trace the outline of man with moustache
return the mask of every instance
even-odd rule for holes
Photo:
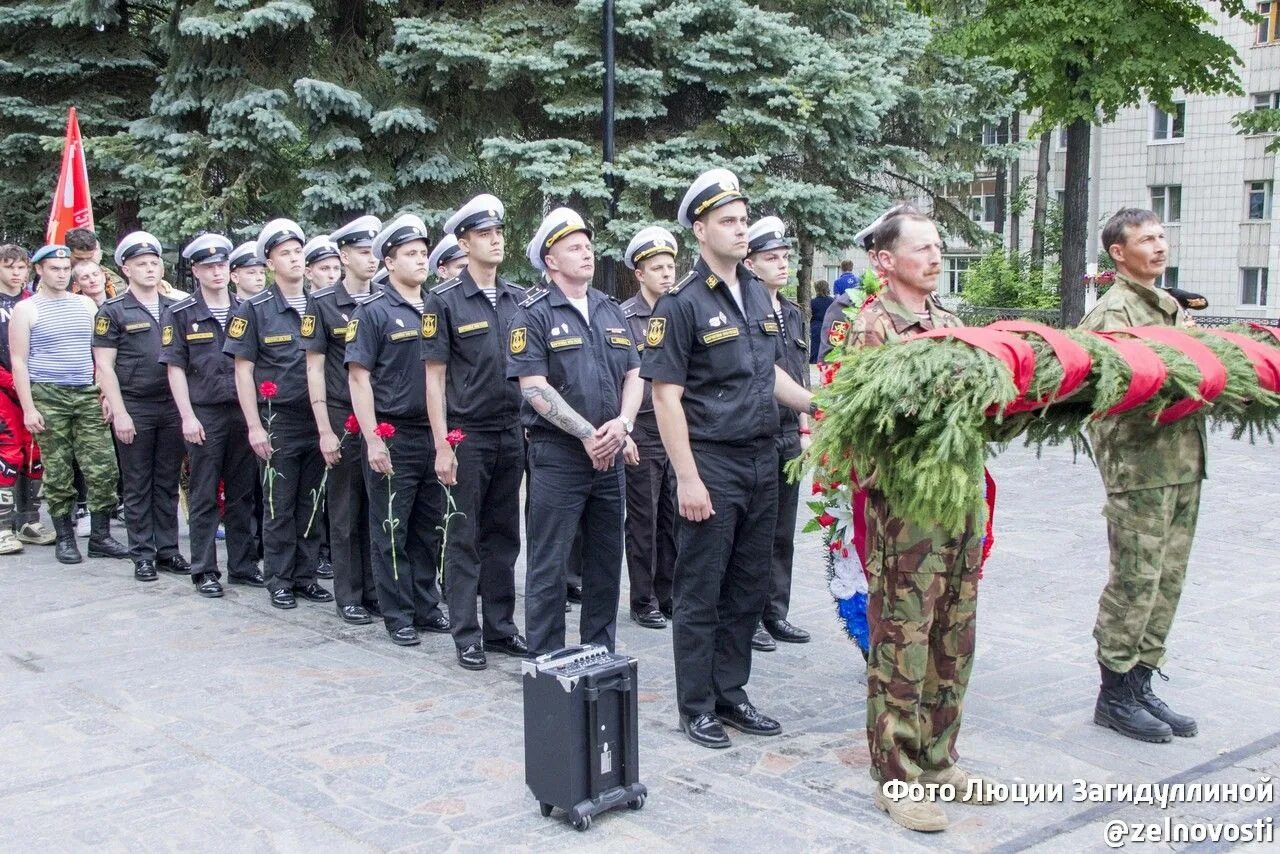
[[[179,474],[184,454],[181,420],[169,386],[166,367],[161,363],[161,314],[176,302],[158,291],[164,270],[160,241],[145,231],[134,231],[119,242],[114,260],[129,284],[125,292],[103,303],[96,317],[93,343],[97,379],[110,408],[121,468],[125,522],[135,581],[156,582],[158,570],[189,576],[192,567],[179,551],[177,518]]]
[[[520,550],[519,499],[526,453],[520,423],[520,394],[516,384],[505,381],[505,352],[508,330],[526,292],[497,275],[505,255],[504,207],[498,198],[482,193],[465,204],[446,221],[444,229],[456,238],[466,268],[428,293],[423,318],[423,350],[427,365],[427,401],[435,447],[435,473],[440,482],[450,487],[460,515],[452,520],[445,560],[446,593],[459,666],[470,671],[487,667],[486,650],[523,658],[529,651],[515,623],[515,563]],[[463,430],[465,438],[455,449],[447,441],[451,428]],[[477,595],[482,603],[477,615]]]
[[[298,344],[307,298],[304,288],[304,234],[295,222],[278,218],[264,225],[257,242],[257,255],[264,258],[275,278],[275,284],[237,306],[229,322],[223,351],[234,358],[237,397],[247,425],[249,445],[262,463],[264,510],[263,526],[264,574],[272,606],[279,609],[297,608],[296,595],[313,602],[332,602],[334,597],[314,580],[318,557],[317,501],[323,469],[315,423],[309,404],[305,354]],[[261,393],[263,382],[273,383],[277,392],[271,398]]]
[[[800,412],[810,409],[812,396],[776,364],[783,359],[782,336],[764,287],[742,263],[748,252],[747,201],[733,172],[717,168],[701,175],[690,187],[679,208],[679,220],[698,240],[699,256],[691,272],[657,303],[647,326],[642,376],[652,381],[656,421],[676,478],[679,515],[676,524],[673,639],[680,727],[693,742],[712,749],[730,746],[724,724],[746,733],[768,736],[780,734],[781,724],[755,709],[744,689],[750,675],[751,639],[767,599],[770,553],[778,503],[778,401]]]
[[[630,614],[633,621],[645,628],[664,629],[672,613],[672,587],[675,561],[674,514],[675,482],[661,440],[653,407],[651,383],[645,381],[642,401],[632,436],[636,449],[635,457],[627,460],[625,544],[630,586]],[[624,255],[624,264],[633,272],[639,291],[621,305],[638,352],[643,353],[646,328],[656,302],[675,283],[677,243],[673,235],[663,227],[653,226],[641,230],[631,240]]]
[[[192,581],[201,597],[218,598],[224,594],[216,551],[216,536],[219,520],[218,486],[222,482],[225,496],[223,512],[229,583],[262,588],[266,583],[257,562],[251,519],[255,472],[253,453],[245,440],[247,429],[236,394],[234,358],[223,352],[227,324],[240,303],[228,290],[231,241],[222,235],[207,233],[194,239],[182,250],[197,284],[194,295],[171,306],[162,318],[160,362],[167,367],[168,380],[181,420],[181,427],[190,463],[188,491]]]
[[[583,579],[579,642],[614,649],[621,568],[625,478],[620,454],[631,433],[643,394],[638,357],[620,305],[590,285],[596,268],[590,230],[577,212],[560,207],[546,216],[526,250],[531,265],[548,276],[549,285],[524,300],[508,334],[507,377],[518,381],[525,402],[521,417],[529,439],[528,550],[526,581],[526,628],[531,655],[541,655],[564,647],[566,574],[575,537],[583,528],[581,564]]]
[[[441,611],[436,577],[440,564],[441,537],[437,526],[442,524],[445,505],[443,491],[436,481],[434,453],[426,397],[426,373],[422,343],[429,322],[424,314],[424,293],[430,245],[427,229],[419,217],[406,213],[385,226],[373,240],[373,251],[388,271],[389,283],[357,308],[348,329],[346,353],[352,404],[362,432],[366,457],[365,478],[371,504],[372,561],[380,608],[388,635],[395,645],[407,646],[419,644],[419,631],[447,634],[451,624]],[[396,430],[392,439],[379,435],[378,425],[385,422]]]
[[[383,226],[379,218],[367,215],[356,218],[328,236],[339,255],[344,273],[341,281],[311,292],[302,322],[300,344],[306,352],[307,376],[311,407],[319,433],[319,448],[329,472],[325,497],[336,609],[341,620],[352,625],[369,624],[378,611],[370,552],[369,508],[357,435],[346,436],[345,424],[353,413],[346,363],[346,334],[357,307],[374,295],[369,283],[378,266],[371,243]]]
[[[808,643],[810,634],[787,620],[790,598],[795,533],[799,496],[799,481],[791,482],[785,467],[808,447],[810,431],[808,414],[781,407],[777,439],[779,466],[778,509],[770,561],[771,568],[767,602],[752,641],[753,649],[773,652],[777,643]],[[789,280],[790,245],[785,238],[785,225],[779,218],[770,216],[758,220],[748,231],[748,255],[744,264],[765,285],[785,356],[779,363],[791,379],[806,389],[809,385],[808,337],[799,306],[780,292]]]

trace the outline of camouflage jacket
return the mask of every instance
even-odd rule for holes
[[[1169,425],[1158,425],[1141,412],[1132,412],[1118,417],[1102,419],[1090,426],[1089,431],[1106,492],[1114,493],[1197,482],[1206,476],[1206,429],[1203,415],[1193,415]],[[1083,319],[1080,329],[1102,332],[1135,326],[1180,326],[1180,306],[1168,293],[1118,275],[1115,283]]]
[[[927,302],[929,317],[927,321],[882,291],[878,296],[861,311],[851,324],[848,332],[849,340],[847,346],[869,347],[911,338],[923,332],[939,328],[950,328],[963,326],[962,321],[931,298]]]

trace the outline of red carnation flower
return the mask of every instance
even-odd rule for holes
[[[269,381],[263,381],[259,387],[259,394],[265,399],[270,400],[277,396],[279,389],[276,383]]]
[[[818,495],[824,492],[824,488],[820,482],[814,480],[811,490],[813,495]]]
[[[455,448],[466,438],[466,434],[459,428],[455,428],[448,433],[446,437],[446,441],[450,446]]]
[[[346,418],[344,425],[344,432],[352,434],[358,434],[360,431],[359,423],[357,418],[353,413]]]
[[[385,440],[391,438],[395,435],[396,429],[392,424],[385,422],[381,422],[376,426],[375,431],[376,436]]]
[[[836,552],[840,550],[843,544],[840,540],[835,540],[830,543],[829,548],[832,552]]]
[[[817,520],[822,527],[828,527],[832,525],[836,522],[836,519],[828,513],[824,513],[819,516]]]

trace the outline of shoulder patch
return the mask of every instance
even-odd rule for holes
[[[670,288],[666,293],[669,295],[675,295],[685,286],[696,279],[696,274],[691,270],[686,276]]]
[[[460,277],[454,277],[445,281],[430,290],[431,292],[437,294],[442,294],[458,286],[461,282]]]
[[[645,342],[648,347],[652,348],[660,346],[664,340],[666,327],[666,317],[651,317],[649,321],[646,333]]]
[[[248,326],[247,320],[242,317],[232,317],[228,325],[227,333],[230,338],[239,339],[243,338]]]
[[[104,316],[100,316],[96,318],[95,327],[95,334],[100,335],[105,335],[109,331],[110,325],[110,321],[108,317]]]
[[[526,308],[533,305],[548,295],[550,291],[546,288],[538,288],[529,292],[527,298],[519,304],[521,308]]]
[[[190,296],[175,303],[169,308],[173,311],[183,310],[196,304],[196,299],[194,296]]]
[[[317,298],[336,293],[336,286],[327,286],[327,287],[311,291],[309,295],[313,298]]]
[[[259,305],[274,298],[274,294],[269,288],[250,298],[248,301],[251,305]]]
[[[511,330],[509,344],[510,354],[517,355],[525,351],[527,344],[527,327],[516,327]]]
[[[522,286],[504,279],[500,279],[502,284],[513,291],[517,297],[527,295],[528,289]]]
[[[302,317],[301,324],[300,333],[302,337],[309,338],[314,336],[316,320],[315,315],[307,314]]]
[[[368,298],[363,304],[366,305],[373,303],[381,299],[385,296],[386,292],[383,290],[379,290]]]
[[[353,318],[348,324],[346,329],[345,342],[349,344],[355,341],[359,322],[358,318]]]
[[[174,336],[174,327],[170,324],[166,324],[162,330],[162,345],[165,346],[172,344]]]
[[[624,317],[630,318],[636,316],[636,310],[634,306],[629,303],[623,304],[623,311]]]

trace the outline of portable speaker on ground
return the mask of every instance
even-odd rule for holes
[[[587,831],[594,815],[625,805],[634,810],[643,808],[648,789],[638,781],[637,662],[631,657],[610,653],[602,645],[572,646],[522,663],[526,781],[546,817],[557,807],[563,810],[576,830]]]

